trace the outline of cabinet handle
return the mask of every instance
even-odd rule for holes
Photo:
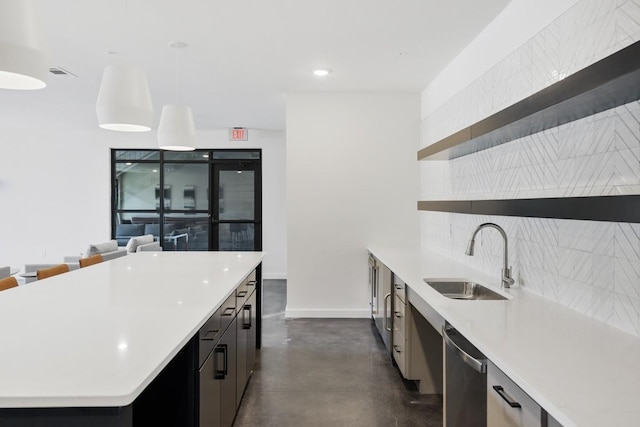
[[[399,353],[403,352],[399,349],[398,345],[393,345],[394,352],[395,351]]]
[[[251,305],[246,304],[248,305],[243,306],[243,321],[242,328],[245,329],[251,329],[252,325],[252,321],[251,310],[252,309]],[[248,324],[246,318],[246,314],[248,314]]]
[[[373,275],[374,281],[373,279],[374,287],[374,297],[377,298],[378,288],[378,268],[376,265],[373,270]]]
[[[244,290],[243,291],[239,291],[237,295],[237,298],[243,298],[247,295],[248,291]]]
[[[249,286],[255,286],[257,282],[256,280],[251,280],[253,281],[248,281],[247,284]]]
[[[521,408],[521,404],[511,398],[506,392],[502,386],[493,386],[494,391],[495,390],[510,407],[515,408]]]
[[[214,362],[215,362],[214,379],[225,379],[228,372],[227,361],[227,346],[223,344],[218,346],[214,349],[214,353],[213,356],[215,357]],[[220,355],[222,355],[222,365],[220,362]]]
[[[223,311],[222,316],[230,316],[234,314],[235,312],[235,307],[228,307]]]
[[[394,312],[394,313],[397,318],[401,318],[402,317],[401,312],[397,311]]]
[[[399,290],[403,290],[404,287],[401,285],[396,284],[395,287],[395,289]]]
[[[201,338],[201,340],[206,341],[213,341],[218,333],[219,333],[219,330],[209,330],[205,332]]]
[[[391,293],[388,293],[384,298],[384,309],[383,313],[384,317],[383,326],[384,324],[384,329],[390,332],[392,331],[392,328],[387,326],[387,320],[388,316],[387,311],[387,302],[391,295]]]

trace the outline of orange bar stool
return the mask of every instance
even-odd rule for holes
[[[39,280],[57,275],[64,273],[69,272],[69,266],[66,264],[60,264],[49,268],[37,270],[37,279]]]
[[[103,262],[103,258],[102,255],[99,254],[91,256],[84,258],[79,259],[79,264],[81,268],[89,266]]]
[[[0,279],[0,291],[6,290],[18,286],[18,284],[17,280],[13,277],[5,277],[7,278]]]

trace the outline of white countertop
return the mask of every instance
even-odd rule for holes
[[[370,251],[407,284],[410,289],[450,323],[558,421],[564,426],[596,427],[611,426],[640,426],[640,339],[573,311],[560,305],[521,289],[505,290],[514,297],[507,301],[465,301],[448,299],[423,282],[423,278],[467,278],[499,288],[499,271],[489,276],[432,252],[399,248],[369,247]]]
[[[189,340],[241,282],[262,260],[263,252],[142,252],[0,292],[0,408],[35,407],[53,407],[126,406],[133,401]]]

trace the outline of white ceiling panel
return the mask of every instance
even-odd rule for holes
[[[510,0],[236,0],[232,1],[190,0],[35,0],[41,24],[41,34],[53,66],[64,68],[78,77],[50,75],[48,88],[32,93],[0,90],[0,127],[85,128],[96,127],[95,104],[104,67],[110,63],[127,61],[145,67],[149,78],[157,123],[163,104],[176,102],[188,104],[193,108],[197,129],[208,129],[241,126],[264,129],[284,129],[285,93],[307,91],[389,91],[418,92],[508,4]],[[311,70],[318,67],[331,68],[332,74],[323,80],[313,76]],[[184,41],[189,47],[177,51],[167,46],[172,41]]]

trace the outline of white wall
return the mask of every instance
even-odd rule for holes
[[[155,133],[131,134],[96,130],[49,130],[0,129],[0,198],[3,208],[0,220],[0,264],[23,269],[25,263],[59,263],[67,255],[80,255],[90,243],[104,241],[110,239],[110,148],[156,148]],[[263,148],[263,249],[268,253],[265,259],[263,272],[265,278],[286,278],[286,185],[284,132],[250,130],[248,142],[228,142],[228,130],[198,132],[198,148]]]
[[[533,1],[515,1],[477,40],[451,65],[450,70],[476,57],[482,74],[459,71],[439,78],[423,92],[422,145],[429,145],[440,137],[457,131],[639,40],[640,0],[616,1],[580,0],[561,14],[554,1],[534,2],[549,14],[538,16],[528,7]],[[640,224],[453,214],[424,211],[421,215],[421,244],[493,275],[498,283],[502,261],[502,245],[499,235],[492,230],[483,231],[474,257],[464,257],[465,246],[474,228],[482,222],[495,222],[503,225],[510,239],[510,257],[517,285],[592,318],[640,337]],[[632,103],[451,161],[420,161],[421,177],[420,198],[424,200],[452,200],[503,199],[640,194],[640,101]],[[529,36],[525,43],[513,50],[503,48],[507,39],[519,40]],[[501,54],[485,59],[486,46],[495,46]],[[529,35],[538,25],[538,31]]]
[[[369,316],[366,245],[375,244],[412,246],[418,244],[418,216],[416,204],[418,189],[418,170],[415,148],[418,140],[419,98],[417,94],[364,94],[337,93],[333,94],[302,93],[287,95],[287,141],[288,283],[286,315],[290,317],[365,317]]]
[[[452,61],[448,64],[422,93],[422,100],[421,117],[424,118],[465,87],[483,75],[504,58],[526,42],[579,0],[512,0],[498,16]]]

